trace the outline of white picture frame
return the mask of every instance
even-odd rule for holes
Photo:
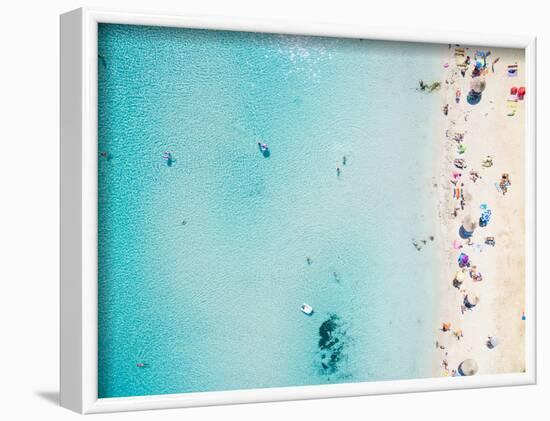
[[[503,386],[532,384],[536,383],[535,304],[536,284],[535,261],[536,250],[535,173],[536,136],[535,132],[536,100],[536,38],[529,36],[495,35],[447,32],[414,32],[404,29],[387,29],[317,23],[269,21],[140,13],[81,8],[61,15],[60,53],[61,83],[61,281],[61,374],[61,405],[79,413],[86,413],[173,408],[242,403],[306,399]],[[97,355],[97,74],[97,23],[110,23],[308,35],[435,43],[454,43],[526,49],[526,87],[530,94],[526,101],[526,307],[530,311],[526,322],[526,371],[522,373],[453,378],[440,378],[231,391],[98,399],[97,386],[98,368]]]

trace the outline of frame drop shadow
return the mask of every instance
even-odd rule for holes
[[[39,391],[35,391],[35,395],[52,404],[59,405],[59,400],[60,396],[59,391],[49,390],[41,390]]]

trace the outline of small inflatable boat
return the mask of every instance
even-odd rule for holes
[[[312,307],[306,303],[303,303],[301,306],[301,310],[304,314],[308,315],[312,315],[314,311]]]

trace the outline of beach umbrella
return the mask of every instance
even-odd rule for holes
[[[466,359],[459,365],[458,369],[460,374],[464,376],[470,376],[475,375],[478,371],[478,366],[476,362],[472,359]]]
[[[470,105],[474,105],[478,104],[481,100],[482,96],[481,92],[477,92],[471,89],[467,96],[467,101]]]
[[[487,342],[487,347],[491,349],[495,347],[500,343],[497,337],[491,336],[489,338]]]
[[[462,248],[462,245],[460,241],[458,240],[454,240],[452,244],[454,249],[458,249]]]
[[[484,78],[479,77],[473,79],[470,84],[470,90],[474,92],[480,94],[485,90],[486,86],[486,82]]]
[[[455,275],[454,279],[460,282],[462,282],[464,280],[465,276],[464,272],[461,270],[460,270],[456,272]]]
[[[477,226],[477,219],[472,216],[471,212],[467,212],[464,218],[461,226],[459,230],[459,234],[461,238],[465,239],[470,238],[473,234],[473,233]],[[466,201],[466,196],[465,199]]]
[[[464,253],[460,253],[460,254],[458,257],[458,263],[461,268],[468,265],[469,260],[469,256]]]
[[[526,91],[525,87],[520,87],[517,92],[518,99],[523,100],[526,93]]]
[[[479,302],[479,297],[475,295],[466,295],[464,299],[464,305],[468,308],[472,308],[476,306]]]
[[[469,232],[473,232],[476,229],[477,225],[476,218],[474,218],[471,212],[467,212],[464,217],[462,222],[462,226]]]

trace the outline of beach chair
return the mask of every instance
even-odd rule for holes
[[[514,65],[508,65],[507,68],[507,75],[510,77],[517,77],[518,73],[518,65],[516,64],[512,64]]]

